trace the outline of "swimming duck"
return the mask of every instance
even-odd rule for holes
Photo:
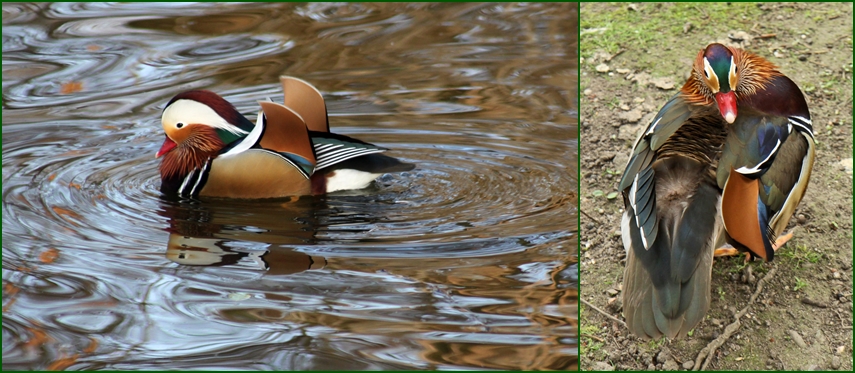
[[[698,53],[690,77],[678,93],[664,105],[636,141],[620,183],[625,209],[621,224],[622,238],[628,256],[624,276],[624,312],[630,332],[644,338],[656,338],[664,334],[670,338],[684,335],[701,321],[709,308],[712,260],[716,249],[726,243],[751,255],[771,262],[775,252],[791,235],[775,238],[782,233],[805,192],[813,165],[815,153],[811,119],[805,98],[795,83],[764,58],[744,50],[713,43]]]
[[[382,154],[387,149],[349,137],[329,132],[328,117],[324,99],[318,90],[310,84],[297,78],[282,76],[280,80],[285,94],[284,104],[265,101],[260,102],[261,110],[255,125],[236,110],[234,106],[214,92],[203,90],[196,90],[180,93],[169,101],[162,114],[162,126],[167,137],[155,157],[163,157],[160,168],[162,194],[186,198],[211,197],[242,198],[268,198],[299,195],[314,195],[343,190],[364,188],[381,174],[411,170],[415,166]]]

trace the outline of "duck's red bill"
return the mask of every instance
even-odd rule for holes
[[[177,146],[177,144],[168,137],[167,136],[160,150],[156,153],[156,158],[158,158],[162,156]]]
[[[735,94],[732,90],[731,92],[723,93],[720,92],[715,94],[715,98],[720,110],[722,116],[727,122],[731,124],[734,122],[737,115],[737,102]]]

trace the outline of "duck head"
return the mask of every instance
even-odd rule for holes
[[[194,90],[178,94],[169,101],[163,112],[161,121],[166,138],[161,148],[156,154],[156,158],[164,157],[159,170],[163,179],[184,176],[194,169],[202,166],[209,158],[213,157],[230,144],[244,137],[250,132],[254,125],[236,110],[233,105],[215,93],[204,90]]]
[[[779,74],[774,65],[760,57],[737,48],[730,47],[714,42],[699,52],[693,66],[693,72],[682,91],[689,96],[691,101],[700,102],[707,104],[715,102],[722,117],[728,123],[733,123],[737,116],[737,100],[746,96],[755,94],[758,89],[762,89],[772,77]]]

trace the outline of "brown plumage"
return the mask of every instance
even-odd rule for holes
[[[713,250],[726,242],[740,250],[768,260],[773,260],[775,246],[771,242],[782,232],[803,195],[809,179],[814,156],[812,127],[806,101],[794,82],[779,72],[772,63],[752,53],[719,44],[711,44],[698,53],[689,78],[679,93],[665,104],[636,142],[620,184],[626,208],[621,227],[627,262],[624,277],[624,311],[628,328],[639,337],[653,338],[663,335],[673,338],[683,335],[701,322],[709,307]]]
[[[271,198],[297,195],[318,194],[340,190],[363,188],[383,173],[410,170],[415,166],[381,154],[386,149],[345,136],[329,133],[325,103],[320,92],[305,81],[291,77],[281,77],[286,105],[269,102],[260,102],[259,124],[254,124],[241,115],[232,104],[213,92],[197,90],[180,93],[170,100],[163,112],[161,122],[166,138],[156,157],[164,157],[160,167],[162,192],[167,195],[194,198],[200,196],[235,198]]]

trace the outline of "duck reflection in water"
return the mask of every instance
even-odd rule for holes
[[[201,266],[229,266],[250,263],[252,267],[265,271],[270,275],[283,275],[324,268],[327,262],[324,257],[310,255],[293,250],[287,246],[313,244],[318,223],[314,213],[324,201],[310,197],[260,202],[220,200],[207,201],[203,203],[162,199],[160,214],[169,219],[166,259],[182,265]]]

